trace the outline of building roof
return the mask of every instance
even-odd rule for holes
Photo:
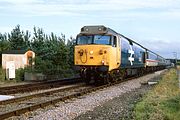
[[[29,50],[9,50],[7,51],[3,51],[2,54],[24,54]]]

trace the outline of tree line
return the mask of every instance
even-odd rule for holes
[[[73,65],[73,56],[74,44],[74,40],[72,37],[68,39],[66,39],[64,33],[59,36],[58,36],[52,32],[51,33],[50,35],[45,34],[42,28],[34,27],[33,29],[33,33],[31,34],[28,30],[24,31],[20,30],[20,25],[18,25],[9,33],[3,33],[5,34],[0,33],[0,53],[7,50],[26,50],[30,49],[35,52],[36,56],[34,62],[35,60],[35,66],[32,67],[34,68],[29,68],[32,70],[36,72],[41,72],[47,74],[55,74],[61,72],[66,72],[66,70],[68,70],[72,69]]]

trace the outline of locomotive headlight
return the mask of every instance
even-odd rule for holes
[[[88,52],[92,55],[93,53],[93,51]]]
[[[100,27],[97,29],[100,31],[102,31],[102,28]]]
[[[103,60],[101,61],[104,66],[105,61]]]
[[[87,32],[90,30],[87,28],[84,30]]]

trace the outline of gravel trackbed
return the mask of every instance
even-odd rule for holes
[[[159,71],[161,72],[157,72],[137,78],[133,80],[128,81],[100,90],[94,92],[83,96],[62,102],[58,103],[54,106],[50,106],[46,108],[33,111],[17,117],[12,117],[12,119],[17,119],[40,120],[73,120],[71,119],[80,120],[93,119],[97,120],[112,119],[133,119],[133,108],[135,103],[140,100],[143,95],[151,88],[151,86],[145,85],[141,85],[141,83],[147,83],[148,80],[153,80],[151,79],[156,78],[164,71]]]

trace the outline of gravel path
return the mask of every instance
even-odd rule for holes
[[[118,97],[115,98],[95,108],[94,109],[93,111],[89,111],[84,114],[81,115],[74,119],[75,120],[132,120],[134,119],[133,112],[134,107],[137,102],[141,99],[143,95],[149,91],[152,87],[153,86],[144,85],[139,88],[137,88],[129,92],[123,94]]]
[[[124,119],[125,118],[132,114],[131,112],[126,112],[132,109],[133,108],[133,104],[137,101],[138,101],[141,96],[150,88],[145,85],[144,84],[142,88],[140,83],[145,83],[149,80],[159,75],[162,72],[158,72],[156,73],[147,75],[130,81],[124,82],[120,84],[104,89],[100,91],[97,91],[87,95],[85,95],[76,99],[77,98],[65,101],[67,102],[61,102],[57,104],[53,107],[49,107],[45,109],[40,109],[36,111],[30,112],[18,117],[18,119],[43,120],[63,120],[78,119],[76,120],[85,119],[113,119],[111,116],[114,116],[114,119],[120,119],[122,115]],[[100,111],[97,114],[96,111]]]

